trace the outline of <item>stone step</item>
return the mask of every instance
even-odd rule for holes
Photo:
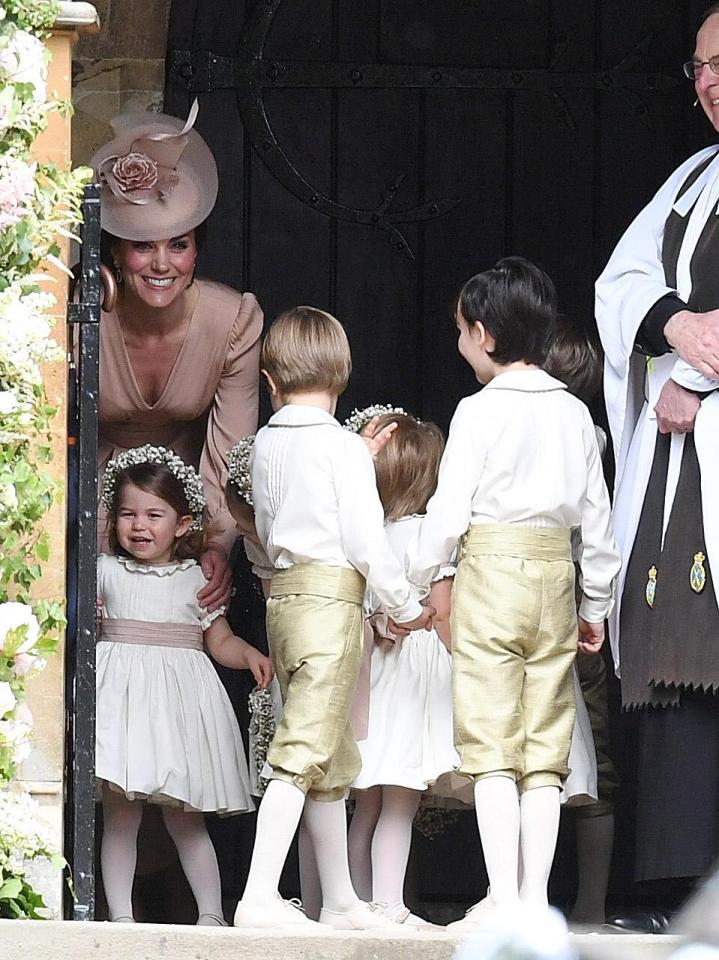
[[[158,924],[88,923],[0,920],[0,956],[14,960],[36,960],[39,956],[53,960],[260,960],[412,960],[451,960],[458,942],[446,933],[404,933],[400,936],[382,936],[368,932],[334,932],[323,937],[257,933],[232,929]],[[572,943],[583,960],[664,960],[682,940],[678,937],[616,934],[573,934]]]

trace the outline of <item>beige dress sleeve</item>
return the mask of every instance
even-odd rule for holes
[[[263,322],[263,313],[253,293],[244,293],[242,297],[239,310],[230,336],[226,359],[208,418],[206,437],[200,462],[200,470],[205,485],[212,542],[220,543],[228,552],[237,534],[235,523],[228,510],[225,495],[225,487],[227,480],[227,454],[238,439],[255,433],[257,428],[260,339]]]

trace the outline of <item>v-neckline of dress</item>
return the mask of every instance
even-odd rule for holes
[[[123,333],[118,311],[114,311],[118,334],[124,360],[128,370],[131,384],[142,405],[149,411],[157,409],[165,397],[173,380],[175,373],[179,366],[191,334],[201,294],[201,289],[198,283],[196,297],[191,309],[184,338],[177,353],[161,391],[154,403],[148,403],[139,386]]]

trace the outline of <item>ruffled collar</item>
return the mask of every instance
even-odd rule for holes
[[[134,558],[122,556],[116,556],[117,561],[123,565],[128,571],[154,575],[160,577],[170,576],[176,572],[188,569],[196,564],[195,559],[188,559],[168,564],[148,564],[139,562]]]

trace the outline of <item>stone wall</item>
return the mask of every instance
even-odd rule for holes
[[[93,0],[100,18],[101,30],[95,35],[83,37],[76,47],[73,56],[73,97],[75,112],[72,124],[72,158],[74,164],[86,163],[98,147],[111,138],[110,119],[118,113],[139,110],[162,111],[164,77],[164,60],[170,0]]]

